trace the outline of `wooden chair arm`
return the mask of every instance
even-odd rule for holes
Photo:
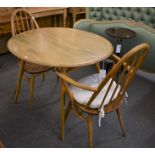
[[[76,81],[65,74],[64,73],[56,72],[59,77],[61,78],[65,81],[79,88],[84,89],[90,91],[96,92],[97,90],[97,88],[92,87],[85,85],[82,84]]]
[[[112,58],[116,60],[116,61],[120,61],[118,60],[122,59],[115,54],[112,54]],[[131,70],[130,69],[130,65],[127,66],[127,71]],[[127,64],[125,63],[123,64],[124,68]]]
[[[116,61],[120,61],[118,60],[122,59],[115,54],[112,54],[112,58],[116,60]]]

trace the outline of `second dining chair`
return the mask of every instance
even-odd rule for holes
[[[149,48],[148,44],[144,43],[137,46],[132,49],[121,58],[113,54],[112,57],[117,63],[113,65],[112,69],[105,75],[103,74],[100,78],[100,73],[91,75],[76,81],[67,75],[66,72],[61,71],[57,72],[58,75],[61,79],[62,86],[61,87],[61,140],[64,140],[64,128],[65,122],[69,113],[71,109],[83,120],[88,124],[88,133],[89,147],[93,147],[92,136],[92,115],[99,115],[99,126],[102,117],[107,113],[116,112],[124,137],[126,135],[124,122],[121,111],[121,107],[124,101],[125,94],[127,89],[135,75],[137,70],[139,69],[143,62],[148,52]],[[69,100],[68,105],[65,101],[65,96],[68,96]]]
[[[16,86],[15,99],[15,103],[18,103],[18,100],[21,87],[21,83],[23,76],[24,72],[25,72],[31,75],[29,79],[28,77],[28,81],[30,82],[30,101],[29,104],[31,109],[32,107],[32,103],[33,99],[34,89],[35,77],[39,75],[42,75],[44,80],[45,76],[45,72],[49,71],[52,68],[35,64],[19,59],[18,61],[19,69],[18,81]],[[39,27],[34,17],[24,9],[16,9],[12,14],[11,19],[11,23],[12,35],[14,36],[21,33],[25,31],[28,31],[34,29],[39,29]]]

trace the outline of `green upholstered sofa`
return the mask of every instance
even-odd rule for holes
[[[99,7],[101,8],[88,8],[87,11],[87,19],[85,19],[78,21],[74,24],[74,28],[75,28],[87,31],[98,34],[105,37],[112,42],[113,45],[116,46],[116,39],[111,37],[107,35],[105,31],[107,28],[114,27],[121,27],[128,28],[136,32],[136,37],[129,39],[123,40],[122,45],[121,53],[122,55],[130,49],[138,44],[145,42],[147,42],[150,46],[150,51],[142,67],[143,70],[150,72],[155,73],[155,21],[155,8],[103,8]]]

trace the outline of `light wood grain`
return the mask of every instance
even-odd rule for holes
[[[40,13],[40,12],[47,12],[47,11],[51,11],[52,13],[51,14],[49,13],[49,15],[53,15],[55,10],[56,11],[56,10],[63,10],[63,9],[67,9],[68,7],[27,7],[25,9],[30,13],[32,14],[35,14],[35,13]],[[52,11],[53,11],[53,12]],[[53,14],[52,13],[53,13]]]
[[[113,47],[111,43],[109,41],[102,37],[92,33],[80,30],[73,29],[69,28],[40,28],[42,29],[24,32],[11,38],[8,43],[8,47],[10,51],[11,52],[16,56],[26,61],[41,65],[49,66],[54,67],[76,67],[90,65],[105,59],[111,55],[113,51]]]
[[[28,7],[26,8],[25,8],[28,12],[32,14],[35,18],[47,16],[60,15],[64,16],[63,17],[63,26],[66,27],[67,10],[68,7]]]

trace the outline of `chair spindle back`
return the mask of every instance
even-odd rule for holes
[[[18,9],[14,11],[11,18],[11,24],[12,34],[13,36],[22,32],[34,29],[39,29],[39,27],[34,17],[24,9]]]
[[[103,80],[98,87],[98,91],[93,94],[90,99],[88,103],[87,102],[87,107],[89,107],[92,102],[100,92],[102,89],[106,84],[108,85],[106,91],[104,96],[103,94],[103,98],[99,108],[99,111],[102,107],[103,109],[104,103],[105,101],[108,96],[109,91],[112,91],[112,95],[110,96],[109,103],[110,103],[114,104],[111,106],[114,108],[124,96],[125,93],[130,83],[134,77],[138,69],[142,64],[147,54],[149,49],[149,45],[145,43],[141,44],[132,49],[121,58],[113,67]],[[115,87],[112,86],[116,85],[115,86]],[[117,95],[116,96],[116,97],[113,96]],[[114,97],[114,101],[113,99]]]

